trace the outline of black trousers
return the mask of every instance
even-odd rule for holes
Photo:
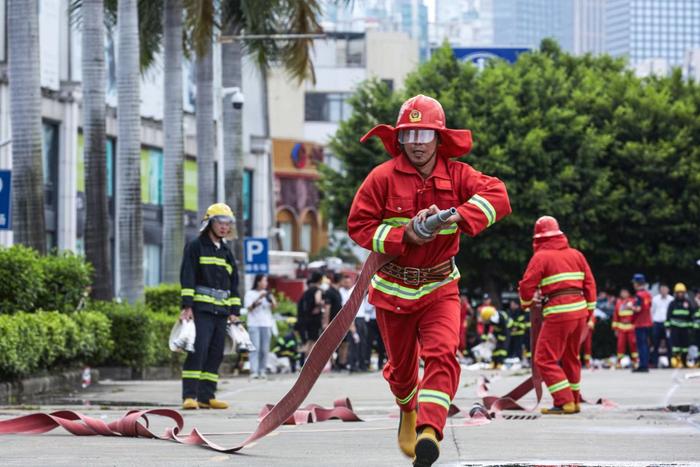
[[[367,322],[368,334],[368,341],[370,348],[370,357],[372,348],[376,349],[378,356],[378,370],[381,372],[387,359],[386,354],[385,347],[379,329],[376,319],[371,319]]]
[[[523,353],[524,335],[518,334],[513,334],[510,338],[508,352],[508,358],[523,358]]]
[[[351,335],[347,335],[350,343],[349,366],[351,371],[366,371],[369,367],[369,359],[367,331],[367,325],[364,318],[356,318],[354,322],[359,338],[359,342],[355,343]]]
[[[195,346],[195,351],[188,354],[183,366],[182,383],[182,399],[195,398],[199,401],[207,403],[214,398],[217,388],[219,367],[223,359],[223,354],[228,316],[215,314],[207,312],[198,312],[195,307],[194,318],[196,331]]]

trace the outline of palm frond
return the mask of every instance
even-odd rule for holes
[[[210,52],[214,30],[220,27],[217,21],[217,9],[219,2],[212,0],[184,0],[184,6],[186,14],[184,24],[184,28],[187,32],[188,36],[188,47],[192,49],[198,56],[202,56]]]

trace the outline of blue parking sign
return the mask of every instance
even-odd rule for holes
[[[11,230],[11,170],[0,170],[0,230]]]
[[[250,237],[244,239],[244,257],[245,272],[253,274],[269,274],[269,253],[268,238],[256,238]]]

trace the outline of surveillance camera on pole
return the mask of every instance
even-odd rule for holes
[[[234,109],[238,110],[242,109],[245,100],[244,95],[239,87],[228,87],[222,89],[222,96],[225,97],[231,94],[231,102]]]

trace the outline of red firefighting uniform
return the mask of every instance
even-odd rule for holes
[[[637,301],[633,296],[626,299],[617,299],[613,316],[612,328],[616,332],[617,338],[617,355],[618,361],[624,356],[628,347],[632,359],[635,363],[638,358],[635,330],[635,325],[633,324],[634,314],[634,309]]]
[[[438,156],[433,173],[424,180],[403,153],[372,170],[355,196],[347,222],[349,237],[365,248],[397,257],[393,262],[401,267],[428,268],[449,260],[458,252],[460,230],[473,237],[512,211],[504,184],[499,179],[482,174],[466,164]],[[440,440],[450,404],[458,388],[460,368],[455,356],[459,342],[460,320],[460,307],[457,284],[459,272],[456,267],[444,281],[415,285],[397,279],[380,271],[372,278],[368,300],[376,306],[378,325],[387,350],[388,360],[383,373],[401,410],[410,411],[418,407],[417,428],[432,426]],[[464,222],[443,228],[434,240],[422,246],[410,245],[403,241],[405,226],[416,213],[434,204],[441,209],[456,207]],[[425,364],[423,379],[418,381],[419,353]]]
[[[530,261],[519,286],[521,304],[525,309],[531,306],[535,292],[538,288],[545,297],[557,291],[574,288],[582,290],[582,295],[570,294],[555,296],[543,305],[543,323],[538,339],[534,360],[554,400],[554,405],[560,407],[569,402],[578,402],[580,398],[580,383],[581,363],[579,359],[581,336],[587,321],[595,307],[596,293],[595,281],[589,266],[583,254],[577,250],[569,247],[568,241],[564,234],[533,240],[534,254]]]

